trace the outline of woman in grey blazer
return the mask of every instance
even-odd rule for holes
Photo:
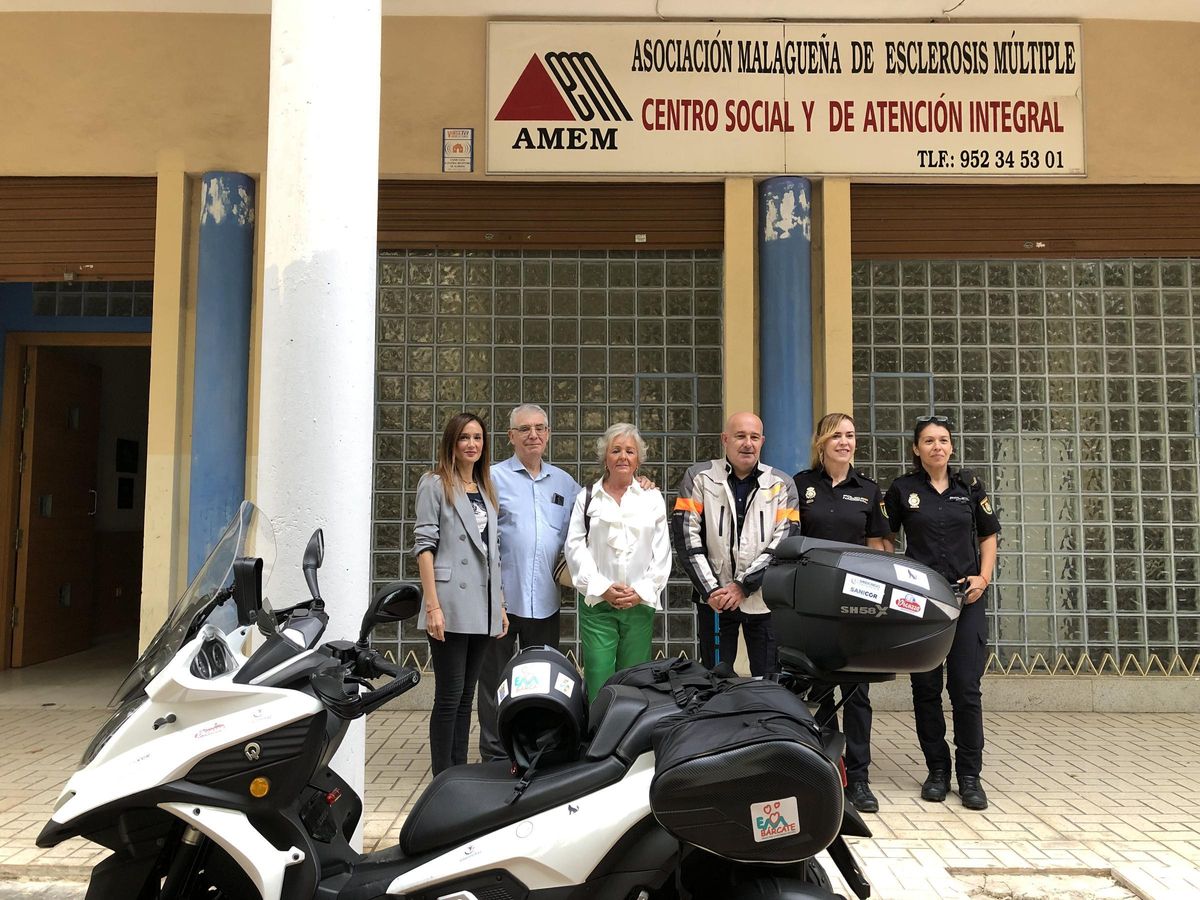
[[[487,430],[481,419],[467,412],[453,416],[445,426],[434,471],[423,476],[418,484],[414,549],[423,590],[424,604],[417,625],[427,631],[435,680],[435,698],[430,720],[430,748],[433,774],[467,762],[471,708],[488,639],[506,634],[508,622],[501,591],[495,496],[490,478]]]

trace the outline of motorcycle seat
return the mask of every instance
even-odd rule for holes
[[[671,695],[655,690],[620,684],[608,684],[599,691],[592,707],[593,717],[592,738],[585,752],[585,759],[597,760],[615,756],[628,766],[639,756],[651,750],[651,734],[659,720],[680,711]]]
[[[618,782],[628,767],[615,756],[599,761],[582,760],[536,770],[535,776],[517,801],[511,803],[518,780],[512,775],[508,761],[455,766],[440,773],[418,800],[401,829],[399,843],[404,855],[413,856],[460,844]]]

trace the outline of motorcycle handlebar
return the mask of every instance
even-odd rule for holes
[[[395,697],[411,689],[420,682],[420,673],[416,668],[396,666],[388,662],[376,651],[368,650],[359,654],[358,658],[344,665],[332,665],[314,673],[309,680],[317,696],[336,715],[344,719],[354,719],[374,711]],[[392,680],[381,687],[364,693],[349,693],[344,682],[349,675],[364,678],[373,678],[382,675],[390,676]]]

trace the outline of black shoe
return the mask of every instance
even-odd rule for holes
[[[986,810],[989,804],[979,776],[959,776],[958,781],[960,798],[964,807],[971,810]]]
[[[949,791],[949,774],[947,769],[931,769],[921,789],[921,799],[931,802],[944,802]]]
[[[858,812],[875,813],[879,811],[879,803],[866,781],[856,781],[848,784],[845,790],[846,798]]]

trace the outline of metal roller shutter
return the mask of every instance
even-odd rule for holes
[[[1173,257],[1200,256],[1200,185],[919,186],[853,185],[852,190],[852,256],[867,259],[1000,258],[1032,258]]]
[[[150,280],[153,276],[156,202],[156,182],[154,178],[78,178],[72,177],[26,178],[0,178],[0,280],[10,282],[63,280],[66,273],[79,280]]]
[[[724,189],[721,183],[653,183],[649,184],[383,181],[380,185],[379,214],[379,249],[463,248],[544,249],[719,249],[723,248]]]

